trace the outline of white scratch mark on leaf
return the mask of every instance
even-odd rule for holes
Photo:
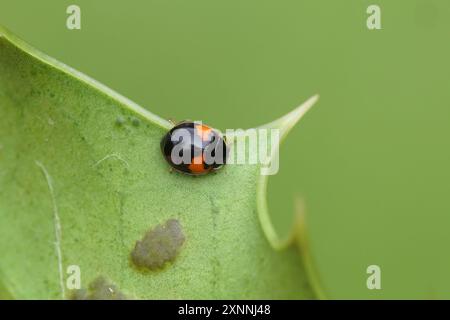
[[[116,154],[112,153],[114,154],[110,154],[101,159],[94,164],[93,167],[95,167],[97,166],[104,161],[111,158],[115,158],[125,164],[126,167],[129,168],[129,163],[120,156],[121,155]]]
[[[60,220],[53,187],[52,179],[45,167],[41,162],[35,161],[36,165],[40,168],[44,175],[46,179],[50,193],[52,201],[53,207],[54,220],[55,240],[55,244],[58,261],[59,279],[62,298],[63,300],[65,297],[65,290],[63,278],[62,254],[61,247],[62,232]]]

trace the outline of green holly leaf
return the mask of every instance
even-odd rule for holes
[[[272,227],[266,203],[267,176],[261,176],[259,164],[227,165],[216,174],[194,177],[171,172],[160,151],[160,139],[173,125],[79,72],[37,51],[4,29],[0,29],[0,299],[92,299],[101,298],[160,299],[254,299],[291,299],[314,298],[314,294],[306,273],[302,258],[295,245],[299,239],[300,224],[294,224],[291,237],[281,240]],[[314,97],[294,111],[264,128],[279,128],[283,138],[318,98]],[[81,290],[75,289],[78,275],[81,282]],[[279,145],[271,145],[274,153]]]

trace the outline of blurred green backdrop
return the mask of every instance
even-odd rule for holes
[[[319,103],[293,131],[282,148],[280,173],[269,180],[269,201],[272,215],[279,232],[286,232],[294,209],[293,196],[302,196],[306,201],[312,252],[329,298],[450,298],[450,255],[446,252],[450,239],[450,203],[448,195],[450,180],[448,138],[450,134],[450,2],[446,0],[341,0],[337,1],[313,0],[132,0],[128,1],[94,0],[0,0],[0,22],[40,50],[91,76],[161,116],[174,119],[200,119],[218,128],[244,128],[266,123],[282,115],[315,93],[322,95]],[[366,7],[377,3],[382,9],[382,30],[369,31],[366,26]],[[82,30],[69,31],[66,27],[66,7],[74,3],[81,7]],[[366,268],[373,264],[380,265],[382,272],[382,290],[368,290]]]

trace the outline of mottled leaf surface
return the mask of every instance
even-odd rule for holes
[[[272,231],[264,203],[266,178],[261,178],[258,165],[229,165],[216,174],[195,178],[177,173],[171,173],[161,154],[159,143],[171,124],[84,75],[35,50],[0,27],[0,298],[49,299],[70,298],[72,293],[66,286],[67,268],[71,265],[80,266],[82,287],[86,288],[99,277],[112,284],[128,297],[142,299],[209,299],[220,298],[297,299],[314,297],[298,249],[294,246],[281,245]],[[176,258],[159,270],[140,270],[133,265],[130,255],[136,243],[151,229],[170,219],[179,220],[185,239]],[[290,127],[300,118],[303,112],[291,115]],[[275,125],[282,126],[287,123],[285,119]]]

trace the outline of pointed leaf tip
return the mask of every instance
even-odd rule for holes
[[[319,99],[319,95],[317,94],[310,98],[290,112],[276,120],[260,127],[261,128],[275,128],[280,130],[280,137],[282,141],[288,133],[298,122],[311,108]]]
[[[265,235],[272,247],[279,250],[286,247],[292,243],[296,235],[296,223],[294,222],[291,232],[285,237],[281,237],[277,233],[271,221],[268,208],[267,197],[267,193],[268,175],[261,175],[258,182],[257,189],[257,206],[260,222]],[[302,104],[284,116],[270,123],[260,127],[261,128],[279,129],[280,132],[278,144],[272,145],[271,158],[278,152],[281,143],[294,126],[314,104],[318,101],[319,95],[314,95]]]

